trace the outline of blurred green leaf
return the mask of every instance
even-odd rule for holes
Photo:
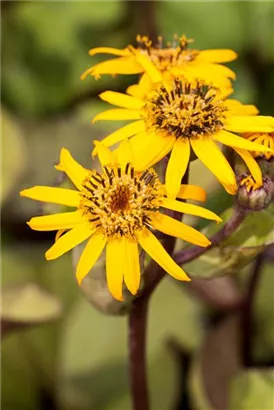
[[[61,356],[61,367],[62,389],[61,395],[64,406],[69,404],[79,408],[100,408],[94,404],[104,402],[108,407],[121,408],[129,399],[129,389],[127,373],[128,366],[127,359],[127,318],[106,316],[99,313],[83,300],[75,307],[67,321],[60,348]],[[172,369],[172,361],[162,349],[167,335],[173,335],[185,346],[190,350],[197,348],[202,337],[203,329],[201,318],[202,308],[200,304],[195,301],[170,281],[165,280],[159,287],[153,296],[150,307],[148,334],[148,356],[150,372],[150,383],[155,383],[152,401],[156,403],[152,408],[159,409],[158,395],[166,402],[165,408],[169,408],[172,397],[174,386],[173,376],[163,370],[164,363],[171,363],[167,366]],[[95,381],[102,370],[105,380],[113,380],[109,383],[104,383],[104,390],[99,389],[96,383],[91,383],[91,379]],[[163,394],[159,394],[157,385],[164,389]],[[114,378],[117,391],[113,391]],[[104,397],[108,397],[107,404]]]
[[[62,311],[62,306],[60,300],[55,296],[46,291],[34,283],[27,283],[15,286],[5,287],[2,291],[1,320],[12,324],[35,325],[59,318]]]
[[[274,375],[274,369],[262,370],[251,369],[240,373],[232,380],[231,387],[230,396],[229,409],[234,410],[268,410],[273,409],[273,397]]]
[[[21,178],[26,168],[27,160],[28,158],[26,146],[24,139],[22,130],[12,116],[4,110],[1,110],[2,122],[2,166],[1,203],[5,201],[9,195],[16,187],[18,182]]]

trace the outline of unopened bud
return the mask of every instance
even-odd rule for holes
[[[238,205],[245,210],[260,211],[266,208],[270,205],[274,198],[274,184],[270,178],[270,177],[265,175],[263,178],[263,183],[260,187],[254,180],[251,175],[244,174],[238,177],[238,191],[236,195]]]

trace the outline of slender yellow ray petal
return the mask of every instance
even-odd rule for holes
[[[133,162],[133,155],[130,143],[128,139],[124,139],[120,144],[118,148],[114,152],[116,158],[118,163],[122,168],[123,170],[128,162],[134,165]]]
[[[159,161],[167,155],[171,150],[174,144],[176,138],[174,136],[170,136],[166,137],[159,134],[151,134],[144,132],[137,135],[130,140],[131,145],[133,154],[133,159],[134,165],[137,171],[141,171],[153,165]]]
[[[106,91],[98,95],[104,101],[109,103],[110,104],[115,105],[119,107],[136,110],[142,109],[143,105],[144,106],[145,102],[135,97],[121,93],[117,92],[110,91]]]
[[[94,143],[96,150],[98,154],[99,160],[103,168],[103,166],[106,166],[112,164],[114,165],[116,162],[115,158],[113,154],[108,147],[105,146],[104,143],[103,143],[99,141],[94,141]]]
[[[160,72],[156,67],[151,61],[148,56],[145,55],[138,51],[136,51],[136,60],[143,68],[150,77],[153,82],[156,83],[163,81],[163,77]]]
[[[138,120],[140,121],[135,121],[121,128],[120,128],[103,139],[103,142],[105,146],[109,147],[124,139],[128,138],[145,130],[145,124],[143,120]],[[97,152],[96,147],[93,151],[92,156],[98,155],[97,154]]]
[[[78,191],[68,189],[53,187],[40,186],[37,186],[24,190],[20,192],[20,196],[25,197],[44,202],[48,202],[53,203],[74,207],[78,207],[80,200],[80,196]]]
[[[140,267],[138,250],[138,246],[136,242],[132,240],[130,240],[123,238],[124,244],[124,259],[125,263],[124,268],[124,279],[126,286],[130,292],[135,296],[140,286]]]
[[[242,149],[234,148],[235,150],[241,157],[246,164],[248,168],[256,183],[260,186],[262,186],[263,182],[262,177],[262,172],[259,165],[258,164],[251,154],[247,151]]]
[[[179,191],[177,195],[177,198],[183,199],[187,199],[199,201],[203,202],[206,201],[206,191],[202,188],[198,186],[194,185],[186,184],[182,184]]]
[[[82,253],[77,266],[76,273],[76,277],[79,284],[80,284],[84,278],[92,268],[100,256],[105,246],[107,240],[105,236],[101,233],[95,232],[88,242]]]
[[[205,218],[210,220],[214,220],[218,222],[221,222],[221,218],[211,211],[196,205],[191,204],[178,201],[177,201],[173,199],[167,198],[162,197],[164,198],[161,198],[162,203],[161,206],[169,209],[187,214],[188,214]]]
[[[214,141],[209,138],[205,138],[201,139],[191,139],[191,145],[194,151],[197,156],[205,165],[217,178],[221,182],[225,188],[229,193],[236,193],[237,187],[235,175],[230,165],[225,157],[217,146]]]
[[[151,90],[153,83],[151,79],[147,73],[144,73],[141,78],[138,84],[134,84],[134,85],[128,87],[126,91],[127,91],[127,93],[135,97],[142,99],[144,99],[145,95]]]
[[[269,116],[241,116],[237,115],[233,116],[227,118],[224,122],[224,128],[229,131],[238,132],[274,132],[274,118]]]
[[[92,67],[91,74],[93,76],[96,78],[103,74],[113,74],[111,75],[120,74],[138,74],[143,72],[144,68],[136,61],[135,57],[120,57],[112,59],[99,63]]]
[[[55,243],[66,231],[66,229],[62,229],[58,230],[55,236]]]
[[[252,105],[246,105],[242,104],[238,101],[233,99],[228,99],[230,100],[226,100],[224,103],[230,112],[230,116],[232,113],[234,117],[236,115],[244,116],[253,115],[257,115],[259,112],[256,106]]]
[[[192,227],[187,225],[182,222],[176,220],[166,215],[158,214],[158,216],[153,219],[151,223],[154,228],[168,235],[176,237],[193,244],[203,247],[209,246],[211,242],[203,234]]]
[[[93,56],[97,54],[109,54],[119,56],[123,56],[125,57],[130,56],[132,55],[128,48],[123,49],[119,49],[110,47],[95,47],[97,48],[90,49],[88,53],[89,53],[90,56]]]
[[[268,152],[272,150],[263,145],[256,143],[244,138],[231,133],[224,130],[221,130],[221,131],[213,135],[212,136],[213,139],[222,143],[225,145],[230,146],[234,148],[237,148],[244,149],[253,151]]]
[[[187,275],[183,270],[183,269],[178,266],[171,257],[165,250],[161,244],[158,240],[150,231],[146,229],[145,231],[140,232],[136,234],[138,241],[142,247],[150,257],[156,261],[163,269],[176,279],[184,281],[190,281],[190,279]]]
[[[123,244],[121,238],[117,239],[112,239],[108,241],[106,248],[106,274],[108,286],[110,292],[115,299],[122,301],[123,299],[122,288],[124,272],[123,262],[124,256],[124,249]]]
[[[213,49],[211,50],[205,50],[199,51],[199,53],[195,59],[197,61],[201,61],[217,63],[229,62],[235,60],[237,57],[237,53],[230,49]]]
[[[77,210],[78,211],[71,212],[61,213],[50,215],[35,217],[31,218],[31,220],[27,223],[33,230],[42,231],[49,231],[63,229],[70,229],[84,222],[81,212]]]
[[[185,69],[187,73],[193,77],[200,78],[206,78],[211,79],[211,82],[215,77],[216,81],[222,81],[222,79],[227,77],[228,78],[235,79],[236,77],[235,73],[229,68],[226,66],[218,64],[202,62],[194,60],[193,62],[189,63],[189,65],[186,65]]]
[[[190,149],[189,138],[177,138],[173,147],[169,161],[167,166],[165,178],[165,184],[167,195],[172,198],[176,198],[181,186],[181,181],[186,171],[189,162],[190,154]]]
[[[135,120],[140,119],[142,118],[140,110],[120,109],[110,109],[98,114],[93,118],[92,123],[94,123],[98,121],[107,120]]]
[[[74,228],[60,237],[54,244],[45,254],[46,260],[51,260],[55,259],[59,257],[84,241],[91,236],[94,231],[90,229],[89,225],[81,225]]]
[[[75,161],[68,150],[64,148],[62,148],[60,156],[60,163],[56,168],[66,173],[76,187],[80,190],[82,189],[82,184],[85,179],[89,176],[89,171],[85,168],[80,165],[77,161]]]

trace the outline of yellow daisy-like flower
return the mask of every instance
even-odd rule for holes
[[[136,170],[146,169],[159,161],[171,152],[166,172],[166,188],[169,196],[175,198],[180,188],[180,183],[189,163],[192,151],[218,179],[229,193],[236,194],[237,186],[234,171],[216,144],[218,142],[231,147],[242,157],[257,183],[262,184],[262,177],[260,168],[249,151],[272,152],[269,148],[233,134],[239,132],[269,132],[274,131],[274,117],[255,116],[258,111],[253,105],[243,105],[235,100],[225,100],[223,94],[215,88],[198,82],[192,83],[176,79],[168,85],[159,85],[143,99],[120,93],[108,91],[101,94],[100,98],[121,108],[110,109],[95,116],[93,122],[100,120],[136,120],[107,136],[103,141],[106,146],[110,146],[126,138],[131,137],[131,144],[133,151]]]
[[[263,157],[269,160],[274,157],[274,132],[266,133],[261,133],[258,132],[254,133],[244,134],[244,137],[251,141],[264,145],[266,147],[270,148],[272,151],[265,152],[255,151],[252,154],[254,158]]]
[[[122,143],[115,158],[109,149],[97,141],[96,145],[102,167],[102,173],[84,168],[73,159],[68,150],[62,149],[57,169],[66,173],[78,190],[74,190],[52,187],[36,186],[22,191],[20,195],[32,199],[75,207],[75,211],[37,217],[32,218],[28,223],[32,229],[40,231],[58,230],[56,243],[45,253],[46,259],[50,260],[55,259],[84,241],[90,238],[79,260],[76,273],[79,284],[94,265],[106,245],[106,275],[109,289],[114,298],[122,300],[122,286],[123,282],[132,294],[136,294],[139,288],[140,278],[140,272],[138,244],[167,272],[176,279],[184,281],[190,280],[184,271],[173,260],[152,232],[153,229],[203,247],[209,246],[210,242],[204,235],[193,228],[160,212],[159,208],[166,208],[176,211],[211,219],[219,222],[220,218],[212,212],[198,206],[170,199],[165,196],[165,186],[161,184],[156,173],[150,169],[138,174],[133,166],[128,142]],[[205,193],[203,189],[190,185],[182,185],[178,197],[184,199],[205,200]]]
[[[148,37],[137,35],[137,47],[129,46],[124,49],[119,49],[107,47],[100,47],[92,49],[88,52],[92,56],[99,54],[111,54],[119,57],[99,63],[85,71],[81,77],[83,80],[89,74],[98,79],[103,74],[131,74],[146,73],[155,83],[155,77],[159,76],[159,72],[166,76],[178,77],[183,76],[189,79],[201,78],[208,82],[212,82],[220,87],[230,87],[230,79],[235,79],[235,74],[231,69],[219,63],[229,62],[236,59],[237,55],[233,50],[227,49],[200,50],[194,49],[190,49],[189,44],[194,40],[188,40],[183,34],[180,38],[175,35],[172,43],[168,43],[164,48],[162,36],[158,38],[158,43],[153,46],[151,41]]]

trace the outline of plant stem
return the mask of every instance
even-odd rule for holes
[[[147,316],[149,300],[151,295],[166,273],[155,261],[151,260],[145,270],[143,275],[144,279],[144,290],[136,298],[133,302],[129,317],[129,360],[130,382],[131,393],[133,405],[133,410],[149,410],[149,399],[146,372],[146,338]],[[162,245],[168,253],[172,256],[177,238],[166,235],[165,236]],[[181,220],[183,214],[171,211],[174,218]],[[181,183],[187,184],[188,180],[188,168]]]
[[[130,348],[129,357],[130,385],[133,402],[133,410],[149,410],[149,400],[147,384],[146,367],[146,330],[147,322],[148,298],[144,298],[141,303],[134,303],[129,318],[129,342]]]
[[[236,207],[233,214],[226,224],[215,234],[210,238],[211,244],[207,247],[204,248],[199,246],[195,246],[179,251],[174,257],[175,262],[180,265],[187,263],[195,259],[214,247],[219,245],[223,241],[228,238],[231,234],[235,232],[242,222],[247,214],[247,212],[242,210]]]

